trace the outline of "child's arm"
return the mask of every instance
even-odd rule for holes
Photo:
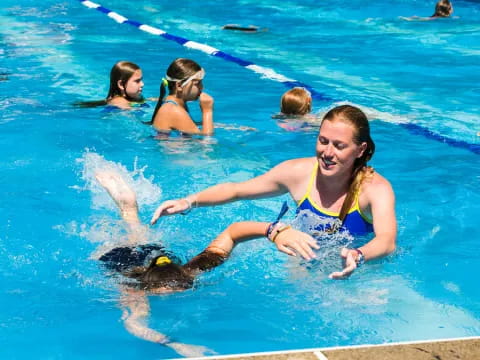
[[[199,129],[187,111],[181,106],[166,103],[160,108],[156,114],[152,124],[154,128],[160,131],[165,131],[176,130],[186,134],[195,135],[211,135],[213,132],[213,99],[209,96],[203,93],[200,95],[200,103],[202,110],[202,129]],[[202,104],[202,97],[207,97],[211,99],[211,104],[209,105]]]
[[[150,308],[148,300],[145,293],[138,291],[122,288],[121,291],[122,292],[121,303],[123,310],[123,314],[122,318],[126,330],[135,336],[147,341],[158,343],[171,348],[179,354],[186,357],[197,357],[204,356],[208,353],[212,353],[212,351],[206,347],[176,342],[173,341],[163,334],[153,329],[148,326],[148,319],[150,315]]]
[[[213,97],[204,92],[202,92],[199,98],[200,106],[202,113],[202,128],[201,133],[204,135],[209,135],[213,134],[214,130],[213,121],[213,104],[214,102]]]

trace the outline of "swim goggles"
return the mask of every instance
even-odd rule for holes
[[[164,256],[157,258],[155,265],[158,266],[162,266],[167,265],[172,263],[172,262],[168,257]]]
[[[169,81],[176,82],[181,82],[182,86],[186,86],[187,84],[193,80],[201,80],[204,78],[205,74],[205,71],[202,67],[202,69],[191,76],[185,79],[178,79],[172,78],[167,75],[165,75],[165,79]]]

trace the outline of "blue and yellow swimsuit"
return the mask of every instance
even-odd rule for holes
[[[373,228],[372,221],[365,215],[361,212],[358,200],[359,194],[358,191],[355,197],[354,204],[346,216],[340,229],[348,232],[354,236],[364,235],[373,232]],[[325,219],[338,219],[339,213],[331,212],[323,209],[319,206],[311,199],[310,195],[318,170],[318,162],[316,162],[308,185],[306,193],[297,205],[297,215],[301,210],[305,211],[306,210],[320,218]],[[330,229],[330,225],[320,224],[312,230],[323,231],[327,231]]]

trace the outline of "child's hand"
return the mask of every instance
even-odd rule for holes
[[[199,97],[200,107],[203,113],[204,112],[209,111],[213,111],[213,107],[214,101],[213,97],[204,92],[202,92]]]

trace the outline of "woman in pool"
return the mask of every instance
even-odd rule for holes
[[[203,91],[203,86],[202,82],[205,72],[197,63],[192,60],[183,58],[178,58],[171,63],[167,70],[166,76],[162,81],[160,88],[160,96],[153,114],[150,124],[162,135],[168,136],[173,129],[185,134],[210,135],[213,133],[213,105],[214,101],[212,97]],[[202,113],[202,129],[199,129],[190,116],[188,111],[187,102],[199,99],[200,106]],[[165,97],[167,89],[169,94]]]
[[[316,156],[285,161],[264,174],[242,183],[228,183],[220,184],[181,199],[165,201],[157,208],[150,223],[155,224],[160,216],[176,214],[197,207],[222,204],[241,199],[252,199],[276,196],[289,192],[298,205],[297,212],[304,211],[320,219],[330,219],[337,224],[316,229],[327,231],[347,231],[354,236],[374,233],[373,239],[357,249],[342,249],[341,257],[346,261],[343,271],[332,273],[331,278],[343,278],[350,275],[356,267],[365,261],[385,256],[394,251],[396,242],[396,220],[394,206],[394,193],[389,182],[367,165],[375,151],[375,145],[371,138],[368,119],[360,109],[349,105],[343,105],[331,109],[324,117],[321,124],[316,147]],[[277,234],[275,241],[278,249],[292,256],[298,253],[306,259],[314,258],[312,247],[313,239],[308,235],[283,226],[273,230]]]
[[[123,109],[131,109],[134,107],[145,104],[142,92],[144,84],[142,71],[139,66],[134,63],[126,61],[118,61],[112,68],[110,74],[110,84],[108,94],[106,99],[97,101],[85,101],[74,104],[81,107],[94,107],[108,105]]]
[[[119,174],[111,171],[101,171],[96,174],[97,180],[107,191],[119,208],[122,217],[128,225],[129,235],[127,242],[99,256],[99,260],[112,272],[121,274],[129,279],[135,279],[121,284],[121,302],[124,313],[122,317],[126,329],[134,335],[145,340],[165,345],[185,356],[200,356],[209,350],[203,347],[173,342],[161,333],[148,327],[147,322],[150,311],[147,295],[170,293],[176,291],[182,291],[192,287],[196,276],[200,273],[222,264],[238,242],[264,236],[266,232],[270,231],[269,237],[274,240],[275,234],[271,228],[276,227],[268,223],[252,222],[241,222],[232,224],[225,230],[202,252],[183,265],[179,264],[175,257],[168,253],[162,245],[145,243],[145,233],[138,216],[138,208],[135,194]]]

